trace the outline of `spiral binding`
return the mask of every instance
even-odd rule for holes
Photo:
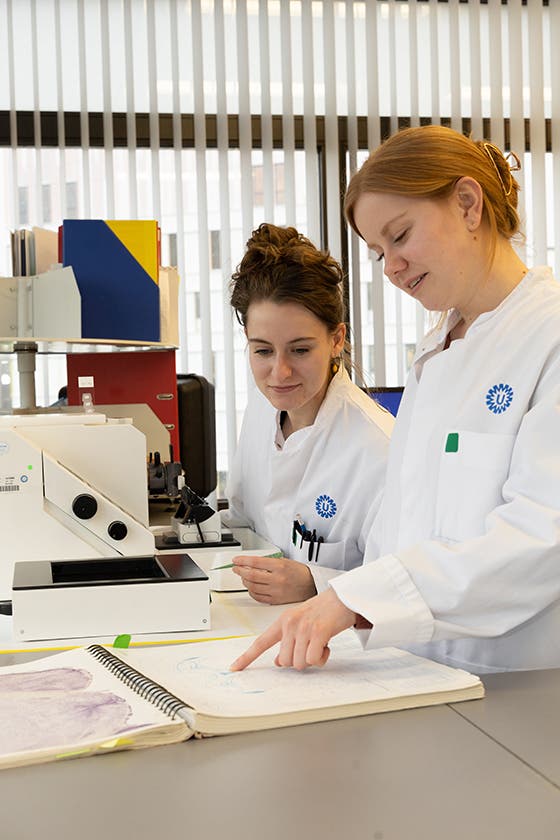
[[[108,670],[137,694],[148,701],[173,719],[184,709],[186,704],[157,683],[146,677],[131,666],[121,660],[104,647],[97,645],[89,645],[86,650]]]

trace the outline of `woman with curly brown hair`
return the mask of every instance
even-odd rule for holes
[[[244,523],[282,549],[283,558],[238,556],[233,566],[254,599],[271,605],[304,600],[325,589],[330,578],[361,563],[363,547],[359,535],[368,512],[375,512],[382,492],[389,438],[394,420],[350,380],[345,364],[349,357],[342,293],[342,271],[337,262],[293,228],[262,224],[248,241],[246,252],[232,280],[231,302],[247,338],[250,365],[256,387],[249,400],[227,491],[230,509],[225,518],[228,523]]]

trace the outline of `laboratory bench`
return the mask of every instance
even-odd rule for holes
[[[560,670],[485,675],[485,699],[258,732],[189,741],[174,745],[0,771],[2,836],[10,840],[43,838],[60,840],[202,838],[209,840],[279,840],[359,838],[370,840],[558,840],[560,836]],[[40,652],[0,657],[0,663],[30,660]],[[246,595],[237,594],[238,606]]]
[[[560,829],[560,669],[485,675],[486,696],[479,700],[243,734],[188,741],[178,744],[0,771],[1,835],[8,840],[84,840],[196,838],[203,840],[339,840],[346,837],[371,840],[559,840]],[[246,592],[212,593],[211,630],[186,634],[189,639],[262,632],[284,608],[257,604]],[[27,661],[49,654],[48,645],[10,645],[9,617],[0,615],[0,666]],[[267,544],[247,530],[234,531],[245,549],[264,549]],[[193,553],[200,567],[208,569],[214,554],[204,548]]]

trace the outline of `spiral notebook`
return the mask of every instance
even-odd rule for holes
[[[484,691],[480,678],[391,647],[364,653],[351,632],[332,639],[332,656],[325,668],[301,672],[273,667],[274,651],[268,652],[244,672],[230,672],[230,663],[249,646],[252,638],[192,643],[148,649],[115,650],[97,645],[67,651],[28,663],[0,668],[0,767],[9,767],[178,742],[189,738],[238,733],[483,697]]]

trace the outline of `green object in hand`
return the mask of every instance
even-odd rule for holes
[[[218,567],[214,567],[209,571],[214,571],[226,569],[233,568],[234,564],[230,563]],[[275,552],[275,553],[264,555],[264,557],[271,558],[279,558],[283,556],[282,552]]]

